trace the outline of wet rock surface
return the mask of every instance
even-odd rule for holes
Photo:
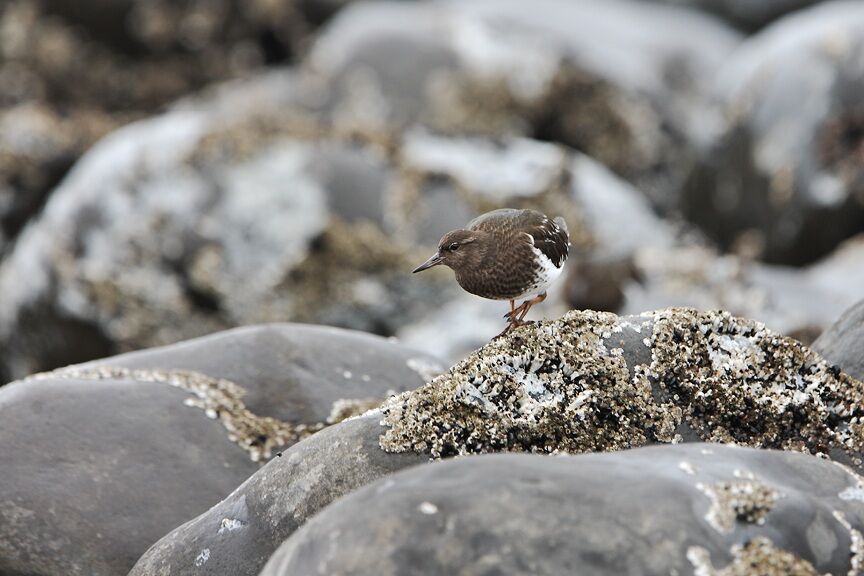
[[[859,101],[861,56],[864,51],[864,6],[855,2],[831,2],[790,15],[747,40],[718,72],[714,87],[724,111],[725,124],[708,145],[702,161],[685,187],[683,209],[690,218],[725,247],[740,243],[756,244],[766,260],[797,265],[812,261],[829,252],[843,240],[864,229],[864,193],[861,186],[862,116]]]
[[[369,335],[328,328],[297,325],[271,325],[238,329],[170,346],[133,353],[35,376],[0,389],[0,496],[0,571],[4,574],[68,574],[94,575],[126,573],[145,550],[168,531],[208,509],[255,472],[276,451],[335,422],[374,406],[392,392],[421,384],[439,366],[434,358]]]
[[[403,574],[422,564],[424,574],[482,573],[581,574],[675,574],[777,576],[856,573],[862,562],[860,540],[864,522],[864,504],[850,495],[861,489],[861,477],[837,465],[807,455],[705,444],[687,444],[581,456],[492,455],[464,458],[417,467],[383,478],[332,503],[292,535],[272,557],[260,576],[378,574]]]

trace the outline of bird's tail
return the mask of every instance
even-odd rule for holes
[[[562,216],[557,216],[559,217],[555,217],[553,221],[566,233],[567,233],[569,237],[569,231],[566,222]]]

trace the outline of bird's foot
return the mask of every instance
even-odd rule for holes
[[[519,306],[504,315],[503,318],[507,320],[508,322],[513,323],[514,321],[518,321],[519,316],[525,311],[526,307],[526,303],[524,303]]]
[[[517,320],[519,319],[510,321],[503,331],[496,336],[495,338],[501,337],[507,334],[515,328],[527,325],[533,324],[535,322],[532,320]]]

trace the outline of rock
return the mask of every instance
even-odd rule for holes
[[[371,147],[359,147],[345,142],[312,140],[316,130],[298,119],[299,98],[293,73],[281,71],[252,80],[230,84],[199,98],[182,102],[165,115],[126,127],[97,144],[54,193],[39,219],[19,238],[14,251],[0,267],[0,339],[4,344],[3,368],[12,377],[126,350],[168,343],[240,324],[286,319],[353,327],[387,334],[443,297],[433,277],[418,284],[406,273],[425,252],[390,242],[377,223],[383,221],[383,194],[392,176],[386,157]],[[280,124],[256,125],[263,114],[277,115]]]
[[[49,108],[38,104],[24,104],[4,110],[0,109],[0,256],[5,251],[4,246],[14,239],[30,217],[39,210],[52,187],[56,185],[72,164],[86,148],[113,126],[111,120],[96,114],[78,114],[70,118],[62,118]]]
[[[740,36],[712,18],[681,9],[622,0],[584,0],[577,4],[560,0],[544,0],[531,5],[509,0],[496,2],[382,2],[353,4],[338,14],[314,44],[306,64],[327,86],[324,106],[338,130],[392,133],[418,123],[440,132],[458,135],[528,135],[561,142],[583,151],[640,185],[656,202],[668,208],[689,159],[689,143],[710,115],[700,88],[738,43]],[[683,28],[693,31],[685,38],[675,32]]]
[[[322,323],[392,335],[427,324],[445,304],[481,311],[458,322],[488,323],[489,333],[469,342],[443,331],[422,344],[425,349],[465,353],[501,330],[503,312],[463,293],[446,270],[419,277],[408,274],[447,230],[464,225],[476,214],[504,206],[533,208],[565,217],[570,226],[574,251],[573,264],[629,258],[637,246],[668,245],[675,233],[658,219],[640,193],[591,159],[562,146],[521,137],[501,137],[492,142],[480,137],[444,136],[417,128],[384,142],[370,132],[351,140],[329,124],[315,104],[316,85],[296,72],[281,70],[253,79],[221,85],[200,96],[182,101],[161,116],[127,126],[97,144],[67,177],[0,267],[0,374],[10,378],[119,352],[168,343],[238,325],[277,320]],[[546,313],[563,314],[558,295],[553,293]]]
[[[496,339],[420,389],[390,398],[382,408],[387,429],[380,443],[385,450],[396,452],[417,451],[440,457],[502,451],[559,452],[614,451],[648,444],[699,440],[823,453],[862,469],[861,451],[864,444],[864,385],[833,366],[795,340],[775,334],[759,323],[734,317],[727,312],[708,312],[671,308],[637,316],[619,317],[609,313],[571,311],[558,321],[543,321]]]
[[[296,6],[262,0],[203,0],[192,3],[169,0],[82,0],[73,6],[61,0],[10,0],[0,10],[0,21],[6,33],[0,57],[0,105],[35,100],[59,109],[97,110],[122,116],[152,111],[208,84],[294,59],[300,47],[307,42],[314,26]]]
[[[714,13],[726,19],[745,30],[755,30],[786,14],[818,3],[823,0],[761,0],[757,2],[750,0],[651,0],[677,5],[684,5]]]
[[[856,378],[864,380],[864,300],[860,302],[845,312],[836,323],[826,330],[813,344],[813,349],[822,355],[827,361],[835,364],[847,373]]]
[[[410,468],[361,488],[324,509],[292,535],[271,558],[260,576],[376,574],[383,576],[409,573],[419,565],[427,575],[464,574],[702,574],[708,576],[739,574],[776,576],[856,573],[862,560],[861,533],[864,528],[864,506],[861,501],[862,478],[850,470],[808,455],[703,444],[643,448],[607,454],[552,457],[513,454],[470,457]]]
[[[291,444],[334,421],[365,410],[394,391],[422,384],[439,366],[434,358],[369,335],[322,327],[276,324],[238,329],[195,340],[65,368],[0,388],[0,561],[0,573],[13,575],[111,575],[127,572],[142,553],[169,530],[207,510],[257,470],[275,449]]]
[[[859,100],[862,56],[864,50],[864,7],[858,2],[830,2],[784,18],[745,42],[717,74],[715,89],[726,117],[724,127],[708,142],[700,165],[689,178],[682,203],[686,215],[726,248],[745,242],[758,245],[766,261],[799,265],[813,261],[834,249],[840,242],[864,229],[864,192],[860,159],[864,144]]]
[[[633,256],[630,276],[621,275],[622,281],[617,285],[623,294],[623,304],[617,311],[623,314],[634,314],[642,310],[673,305],[685,305],[702,309],[723,308],[735,314],[757,319],[780,333],[792,336],[806,343],[811,342],[850,306],[860,299],[860,287],[864,281],[864,237],[848,241],[827,258],[815,264],[802,268],[762,264],[750,258],[718,254],[716,250],[695,242],[688,246],[682,242],[671,248],[650,248],[637,250]]]
[[[379,449],[378,440],[381,431],[380,414],[350,420],[326,429],[295,445],[273,460],[213,508],[165,536],[142,556],[129,574],[135,576],[169,573],[173,575],[198,574],[256,575],[283,540],[319,510],[340,496],[390,473],[426,461],[426,456],[415,454],[389,454]]]
[[[614,451],[656,443],[709,441],[830,454],[836,461],[861,469],[863,384],[840,372],[798,342],[772,333],[757,323],[736,318],[727,313],[672,309],[628,317],[592,312],[571,312],[558,321],[542,321],[519,329],[492,342],[419,389],[392,397],[377,412],[333,426],[295,445],[268,464],[216,507],[164,537],[141,558],[131,574],[256,574],[278,545],[332,500],[392,472],[433,458],[507,451],[544,453]],[[246,524],[242,531],[220,536],[218,528],[236,519]],[[196,567],[192,560],[203,553],[207,561]]]

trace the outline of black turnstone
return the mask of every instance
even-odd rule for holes
[[[442,263],[452,269],[460,286],[468,292],[489,299],[510,300],[510,312],[504,316],[510,322],[501,335],[522,324],[530,308],[546,298],[546,289],[561,273],[569,251],[569,238],[566,223],[562,217],[552,219],[535,210],[499,209],[484,214],[474,219],[463,229],[454,230],[444,235],[440,241],[437,253],[415,269],[414,274]],[[515,300],[526,300],[517,307]]]

